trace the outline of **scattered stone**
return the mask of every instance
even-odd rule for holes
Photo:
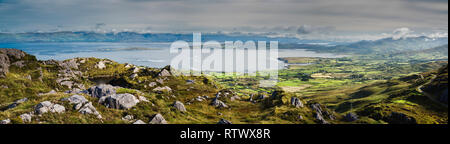
[[[22,61],[18,61],[11,64],[12,65],[16,66],[20,68],[24,67],[25,65],[24,66],[24,61],[20,60]]]
[[[302,107],[304,106],[300,99],[296,97],[291,97],[291,105],[292,105],[297,108]]]
[[[239,96],[235,95],[230,98],[231,101],[240,100],[241,98]]]
[[[221,116],[224,115],[220,112],[218,112],[217,115]]]
[[[163,77],[171,76],[171,74],[168,70],[164,69],[161,71],[160,72],[158,75],[158,76]]]
[[[223,119],[222,119],[216,124],[232,124],[230,121]]]
[[[186,108],[185,108],[184,104],[179,101],[175,101],[173,105],[176,109],[182,112],[186,112]]]
[[[127,115],[121,119],[125,121],[130,121],[134,120],[134,116],[130,115]]]
[[[262,100],[269,97],[267,96],[269,95],[264,94],[260,94],[262,95],[259,95],[258,99]]]
[[[201,102],[206,100],[206,98],[204,97],[199,96],[193,100]]]
[[[151,82],[151,84],[150,82],[148,86],[151,88],[152,87],[154,87],[158,84],[155,82]]]
[[[83,96],[79,95],[74,95],[72,96],[68,97],[70,98],[64,98],[60,100],[63,101],[69,101],[70,104],[81,104],[79,103],[83,104],[89,101]]]
[[[160,93],[160,94],[166,92],[172,92],[172,89],[170,87],[166,86],[162,87],[157,87],[152,90],[153,92]]]
[[[139,76],[138,75],[138,74],[135,73],[131,75],[130,78],[130,79],[134,79]]]
[[[162,115],[158,113],[158,114],[155,115],[149,123],[152,124],[167,124],[167,122],[163,117]]]
[[[316,104],[311,104],[311,108],[315,111],[321,115],[322,115],[322,109],[320,104],[318,103],[314,103]]]
[[[140,69],[139,67],[134,67],[133,72],[134,73],[139,73]]]
[[[79,112],[82,114],[90,114],[95,115],[98,117],[96,118],[102,119],[102,117],[96,109],[92,104],[92,102],[88,102],[88,103],[84,105],[84,106],[80,108]]]
[[[88,89],[89,95],[90,93],[92,97],[96,97],[99,98],[112,95],[116,94],[116,90],[115,89],[112,85],[102,84],[101,85],[95,86],[92,87]]]
[[[186,84],[194,84],[196,82],[193,80],[186,80]]]
[[[221,101],[217,98],[216,98],[212,101],[211,105],[212,105],[217,108],[228,108],[228,107],[225,103]]]
[[[137,120],[137,121],[132,124],[147,124],[141,120]]]
[[[391,124],[415,124],[417,123],[415,118],[413,117],[408,116],[405,114],[398,112],[392,112],[389,116],[387,121]]]
[[[78,88],[74,88],[71,90],[69,90],[64,93],[69,94],[84,94],[82,93],[87,94],[90,93],[86,90],[82,90]]]
[[[7,119],[0,121],[0,124],[8,124],[12,121],[10,119]]]
[[[33,115],[29,114],[25,113],[26,114],[23,114],[19,116],[22,120],[24,123],[28,123],[31,122],[32,116]]]
[[[138,97],[139,101],[148,102],[150,102],[147,98],[143,96],[140,96]]]
[[[20,104],[24,102],[28,101],[28,98],[24,98],[17,100],[11,104],[9,105],[8,105],[7,109],[11,109],[16,107]]]
[[[129,109],[137,104],[139,101],[135,96],[131,94],[126,93],[124,94],[115,94],[110,96],[104,97],[102,97],[99,101],[99,103],[101,103],[107,107],[109,108],[120,109]]]
[[[317,121],[321,124],[329,124],[323,117],[320,113],[316,112],[315,117]]]
[[[99,69],[103,69],[107,67],[106,66],[104,61],[101,61],[97,63],[95,67]]]
[[[42,102],[35,106],[35,113],[39,114],[43,114],[48,112],[55,113],[61,113],[65,112],[65,107],[61,105],[57,104],[54,104],[49,101],[45,101],[43,102]]]
[[[358,116],[356,114],[349,112],[351,113],[346,114],[344,118],[344,120],[350,122],[358,120]]]
[[[40,93],[38,94],[39,96],[46,95],[54,94],[58,93],[54,90],[49,91],[51,92],[44,93]]]
[[[164,79],[159,78],[155,81],[161,84],[164,84]]]

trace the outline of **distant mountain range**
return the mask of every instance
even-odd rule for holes
[[[386,38],[373,41],[361,41],[352,43],[328,41],[324,40],[316,40],[300,39],[293,37],[270,37],[262,35],[250,35],[248,34],[242,35],[203,33],[202,36],[202,42],[210,41],[212,40],[220,42],[231,41],[277,41],[280,43],[279,48],[284,49],[306,49],[318,52],[326,52],[350,54],[391,54],[414,51],[420,51],[448,44],[448,37],[436,38],[432,38],[424,36],[418,37],[413,37],[398,39]],[[172,42],[180,40],[192,42],[192,34],[160,33],[142,33],[130,32],[108,33],[100,33],[84,31],[75,32],[67,31],[61,32],[53,32],[39,33],[35,32],[21,33],[0,33],[0,43],[12,43],[35,42]]]
[[[0,33],[0,43],[34,42],[173,42],[179,40],[187,41],[188,42],[192,42],[193,36],[192,34],[161,33],[142,33],[130,32],[108,33],[100,33],[83,31],[75,32],[66,31],[62,32],[56,32],[38,33],[34,32],[22,33]],[[259,35],[234,35],[222,34],[202,33],[202,41],[204,42],[213,40],[218,42],[231,41],[238,41],[236,40],[245,41],[278,41],[281,43],[335,43],[331,41],[317,40],[301,40],[297,38],[293,37],[270,37]]]
[[[392,54],[406,52],[416,51],[420,51],[437,47],[442,46],[448,44],[448,37],[436,38],[432,38],[424,36],[419,37],[412,37],[400,39],[385,38],[383,39],[372,41],[361,41],[353,43],[334,46],[311,45],[305,44],[284,44],[279,47],[285,48],[307,49],[312,51],[321,52],[343,53],[348,54]]]

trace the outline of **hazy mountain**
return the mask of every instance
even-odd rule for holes
[[[192,42],[192,34],[161,33],[142,33],[130,32],[108,33],[101,33],[81,31],[77,32],[72,32],[66,31],[64,32],[59,32],[37,33],[32,32],[26,33],[0,33],[0,43],[6,43],[29,42],[173,42],[179,40],[187,41],[188,42]],[[261,35],[255,35],[245,34],[239,35],[223,34],[219,34],[203,33],[202,36],[202,40],[203,42],[212,40],[220,42],[229,41],[235,41],[239,40],[244,41],[278,41],[281,43],[330,43],[330,41],[316,40],[302,40],[292,37],[269,37]]]

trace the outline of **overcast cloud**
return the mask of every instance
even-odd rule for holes
[[[417,33],[448,33],[448,0],[220,0],[216,1],[204,0],[84,0],[0,0],[0,31],[8,32],[75,30],[123,31],[124,30],[150,32],[227,32],[282,33],[294,34],[302,37],[311,36],[322,37],[326,35],[367,35],[389,33],[399,28],[406,28]]]

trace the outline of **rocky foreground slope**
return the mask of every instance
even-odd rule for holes
[[[392,111],[393,104],[398,104],[403,97],[397,96],[378,104],[370,105],[359,111],[347,113],[338,113],[322,104],[312,101],[305,101],[294,94],[275,88],[271,91],[263,92],[256,94],[237,92],[232,89],[225,89],[211,77],[205,76],[174,76],[175,71],[168,66],[160,69],[136,66],[129,64],[121,64],[107,59],[87,58],[78,58],[61,61],[52,60],[40,61],[33,56],[16,49],[0,49],[0,124],[7,124],[96,124],[100,123],[117,124],[206,124],[265,123],[310,124],[351,123],[421,123],[420,119],[416,121],[410,120],[417,116],[409,110],[414,109],[417,105],[408,105],[399,108],[400,110],[408,108],[408,111]],[[426,116],[441,118],[441,115],[431,113]],[[447,123],[447,119],[440,119],[438,123]],[[448,109],[442,117],[448,114]]]

